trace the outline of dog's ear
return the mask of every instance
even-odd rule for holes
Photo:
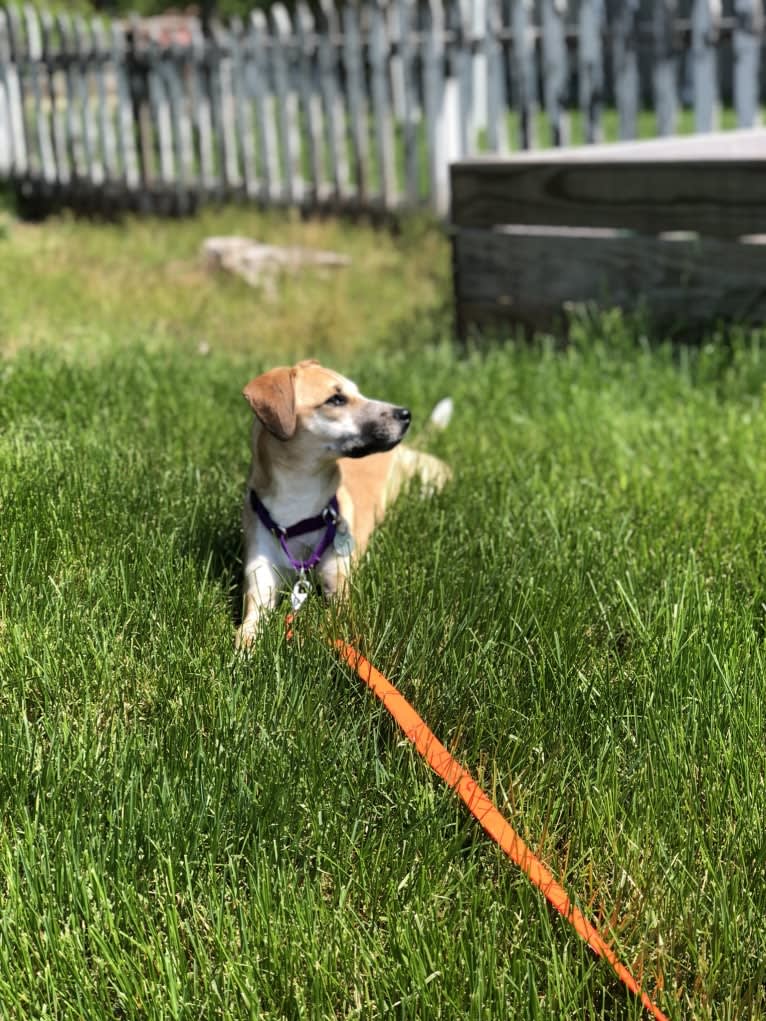
[[[270,370],[250,381],[243,390],[243,395],[249,403],[255,414],[267,430],[281,440],[291,439],[295,431],[296,421],[294,383],[294,371],[287,367],[281,367]]]

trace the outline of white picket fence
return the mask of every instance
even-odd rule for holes
[[[474,154],[569,143],[572,112],[578,109],[585,141],[602,141],[605,105],[616,108],[619,138],[636,137],[640,110],[650,102],[655,111],[657,135],[676,132],[682,102],[693,106],[693,129],[706,132],[719,125],[721,78],[740,127],[756,125],[761,114],[760,55],[763,39],[762,0],[653,0],[367,0],[338,7],[330,0],[321,0],[317,15],[301,0],[290,15],[281,3],[203,35],[199,21],[187,19],[171,28],[161,21],[112,21],[48,14],[29,6],[0,8],[0,179],[12,179],[22,194],[44,202],[184,210],[208,198],[242,197],[262,203],[388,211],[426,206],[443,215],[449,207],[449,162]]]

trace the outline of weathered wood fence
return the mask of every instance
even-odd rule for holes
[[[762,0],[449,0],[365,0],[336,7],[333,0],[299,1],[291,14],[280,4],[204,34],[198,21],[187,18],[170,30],[160,21],[86,19],[10,5],[0,8],[0,179],[10,179],[30,203],[184,211],[209,198],[244,197],[261,203],[388,210],[427,205],[443,215],[449,206],[449,162],[483,151],[502,154],[513,149],[569,144],[575,120],[585,142],[603,139],[606,106],[615,107],[618,137],[636,137],[641,109],[653,105],[657,135],[676,132],[682,105],[691,106],[695,131],[708,131],[718,124],[721,94],[730,99],[738,126],[756,125],[761,112]]]

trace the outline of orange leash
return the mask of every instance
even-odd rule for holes
[[[550,903],[571,925],[596,954],[604,958],[627,988],[640,999],[643,1005],[657,1021],[669,1021],[641,988],[631,973],[619,960],[613,948],[570,900],[565,890],[513,829],[485,793],[438,739],[401,693],[366,659],[352,646],[341,640],[335,640],[333,644],[338,653],[368,686],[385,707],[428,764],[460,797],[483,828],[513,862],[519,866]]]

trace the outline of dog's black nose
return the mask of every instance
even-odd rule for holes
[[[408,408],[400,407],[396,407],[393,411],[393,415],[396,420],[409,424],[411,420],[411,413]]]

